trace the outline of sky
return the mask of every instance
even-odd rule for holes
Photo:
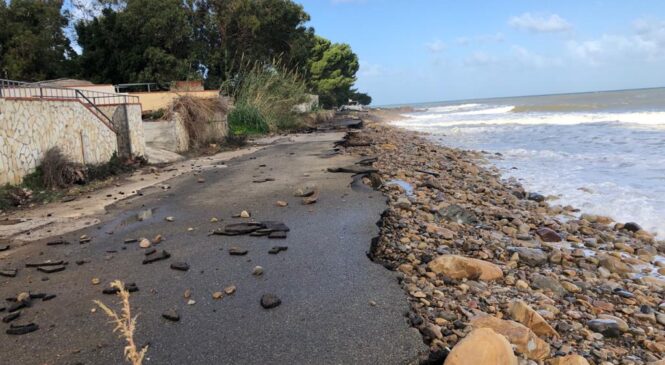
[[[665,86],[665,0],[378,0],[299,0],[312,19],[309,25],[315,28],[317,33],[335,42],[348,43],[358,55],[361,66],[356,87],[374,97],[373,105],[383,105],[494,97],[623,89]]]

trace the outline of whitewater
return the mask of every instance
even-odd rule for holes
[[[575,206],[585,213],[607,215],[620,222],[637,222],[645,229],[657,234],[657,239],[665,239],[665,97],[665,88],[614,92],[479,100],[466,102],[417,105],[413,112],[405,114],[404,119],[393,122],[400,127],[429,133],[432,139],[443,145],[465,149],[484,151],[490,162],[499,168],[506,179],[517,179],[527,190],[553,196],[555,204]]]

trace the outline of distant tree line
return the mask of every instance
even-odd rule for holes
[[[315,30],[305,24],[311,19],[302,6],[290,0],[118,0],[72,1],[74,7],[63,8],[64,0],[0,0],[0,77],[33,81],[63,77],[82,78],[98,83],[156,82],[164,83],[176,80],[202,80],[206,88],[215,89],[237,77],[244,65],[257,63],[269,66],[276,61],[302,76],[311,92],[320,96],[321,103],[327,107],[339,106],[352,99],[368,105],[372,98],[354,89],[359,64],[357,56],[348,44],[334,43],[315,34]],[[73,45],[69,38],[77,39]]]

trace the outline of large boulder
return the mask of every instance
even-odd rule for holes
[[[504,320],[488,315],[480,315],[471,319],[470,323],[473,328],[490,328],[499,334],[503,335],[511,344],[515,346],[517,352],[523,354],[533,360],[543,360],[549,356],[550,352],[550,348],[549,344],[541,339],[531,330],[527,327],[517,322],[509,320]]]
[[[431,271],[438,274],[442,274],[453,279],[465,279],[489,281],[495,280],[503,277],[503,273],[500,267],[496,265],[486,261],[455,255],[442,255],[429,262],[428,266]]]
[[[518,360],[514,354],[511,346],[504,336],[498,334],[489,328],[480,328],[472,331],[466,337],[456,344],[446,358],[444,365],[518,365]]]
[[[570,355],[566,356],[553,358],[547,361],[547,365],[589,365],[589,362],[583,357],[579,355],[573,354],[575,355]]]
[[[517,299],[516,301],[512,302],[509,309],[510,315],[512,319],[524,325],[532,330],[536,335],[541,336],[559,337],[559,335],[556,331],[550,324],[546,322],[544,318],[534,310],[525,302]]]

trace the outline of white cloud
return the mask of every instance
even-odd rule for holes
[[[512,52],[514,56],[518,63],[524,66],[532,67],[537,68],[544,68],[556,66],[561,66],[563,63],[560,58],[554,58],[541,55],[537,53],[531,51],[521,46],[513,45],[512,48]]]
[[[466,66],[485,66],[494,64],[498,62],[497,58],[483,51],[475,51],[463,61]]]
[[[534,14],[527,12],[518,16],[514,16],[509,19],[508,24],[515,29],[537,33],[543,33],[564,32],[572,29],[572,25],[562,17],[556,14]]]
[[[482,44],[487,43],[500,43],[504,41],[506,37],[502,33],[498,32],[499,33],[492,34],[480,35],[460,37],[455,40],[457,44],[466,46],[467,45],[478,43]]]
[[[384,74],[386,70],[382,65],[365,62],[361,60],[359,70],[358,75],[362,77],[375,77],[380,76]]]
[[[431,42],[426,43],[425,45],[427,49],[431,52],[436,53],[443,51],[445,48],[445,43],[438,39]]]
[[[661,61],[665,60],[665,21],[641,19],[634,22],[634,33],[627,35],[612,35],[604,34],[598,38],[580,41],[574,40],[567,42],[566,45],[570,53],[575,57],[591,65],[598,65],[610,61],[636,59],[646,60],[650,62]]]

